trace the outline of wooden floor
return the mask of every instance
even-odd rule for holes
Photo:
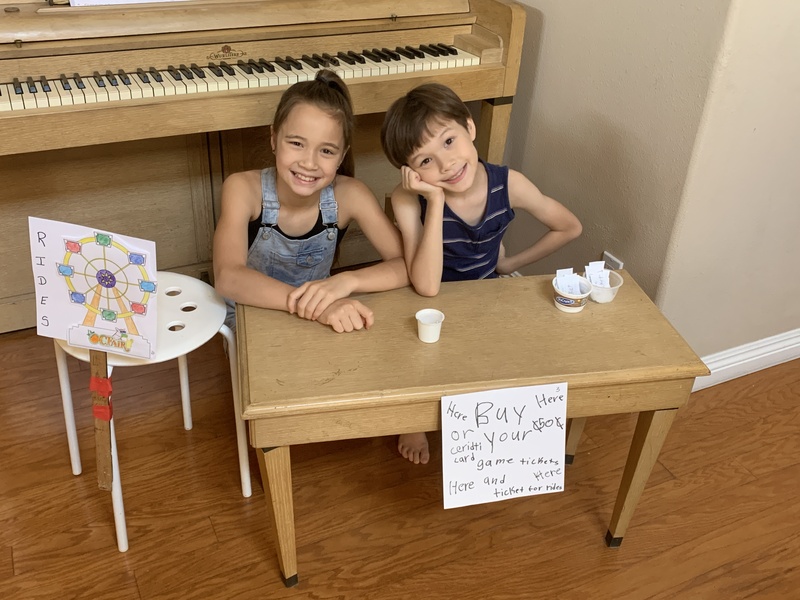
[[[800,360],[695,393],[689,406],[681,409],[620,549],[605,548],[604,538],[633,426],[630,415],[589,420],[575,464],[567,468],[566,492],[446,511],[442,510],[441,465],[413,466],[396,457],[392,438],[379,438],[293,448],[295,501],[300,585],[286,590],[280,580],[255,459],[251,455],[254,493],[249,500],[240,496],[229,380],[219,338],[189,357],[195,428],[187,433],[182,426],[176,363],[117,370],[114,380],[115,409],[130,548],[125,554],[117,552],[109,493],[97,489],[87,366],[70,358],[84,473],[76,478],[71,474],[52,344],[29,330],[0,336],[0,599],[132,599],[506,599],[790,599],[800,594]]]

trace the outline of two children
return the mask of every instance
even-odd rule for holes
[[[233,301],[286,311],[330,326],[338,332],[369,328],[374,318],[369,308],[348,296],[353,293],[394,289],[411,283],[420,295],[435,296],[442,281],[491,278],[512,272],[553,252],[581,234],[581,223],[568,209],[540,192],[527,178],[515,171],[479,160],[474,143],[476,129],[468,109],[452,90],[439,84],[423,84],[396,101],[388,111],[381,132],[381,143],[390,162],[401,170],[402,180],[391,196],[399,233],[389,221],[368,188],[352,176],[351,140],[353,124],[352,106],[344,83],[332,72],[320,71],[314,81],[295,84],[284,93],[273,121],[271,142],[276,164],[275,168],[232,174],[223,185],[222,212],[214,237],[214,265],[217,290]],[[329,276],[335,250],[349,223],[355,219],[383,259],[378,265]],[[501,239],[517,208],[524,209],[548,227],[549,231],[523,252],[507,256]],[[415,463],[428,463],[429,451],[425,433],[400,435],[398,446],[401,455]],[[232,301],[228,323],[233,325]]]

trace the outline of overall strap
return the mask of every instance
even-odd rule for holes
[[[333,191],[333,184],[327,186],[321,191],[320,198],[320,210],[322,214],[322,220],[327,229],[331,229],[336,227],[338,220],[338,206],[335,199]]]
[[[262,197],[262,217],[261,222],[262,226],[273,227],[277,224],[280,205],[277,197],[275,173],[274,167],[262,169],[261,175]]]

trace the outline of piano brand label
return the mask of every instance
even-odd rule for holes
[[[233,58],[237,58],[241,57],[246,56],[247,53],[243,51],[234,49],[229,45],[223,45],[219,51],[210,53],[207,57],[210,60],[217,60]]]

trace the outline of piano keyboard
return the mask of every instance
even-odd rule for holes
[[[448,44],[434,43],[425,45],[397,47],[393,50],[386,48],[365,49],[360,52],[346,51],[333,55],[326,53],[309,55],[277,57],[271,60],[261,59],[240,60],[233,65],[223,61],[200,66],[195,63],[170,66],[166,71],[144,66],[133,71],[116,70],[96,71],[92,75],[62,74],[58,79],[48,79],[44,76],[16,78],[11,83],[0,83],[0,111],[12,111],[180,95],[242,89],[285,86],[314,78],[318,70],[326,68],[336,72],[343,80],[443,69],[456,69],[480,64],[480,58]]]

